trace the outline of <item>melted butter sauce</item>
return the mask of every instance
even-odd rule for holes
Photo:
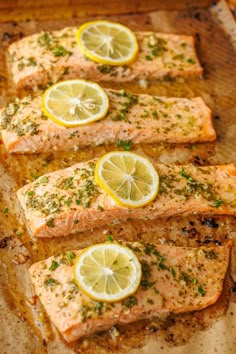
[[[33,181],[36,177],[55,170],[68,167],[78,162],[101,156],[108,151],[119,149],[115,146],[91,147],[75,152],[41,154],[37,155],[8,155],[1,144],[0,150],[0,290],[1,308],[4,308],[4,316],[0,316],[0,329],[9,328],[10,336],[0,332],[0,342],[6,353],[70,353],[90,353],[127,352],[135,348],[142,348],[151,340],[170,346],[184,345],[198,331],[208,328],[224,313],[228,305],[232,285],[229,275],[226,279],[223,293],[217,303],[204,310],[191,314],[169,316],[165,318],[152,319],[120,327],[71,344],[65,342],[52,325],[40,303],[34,295],[28,273],[29,264],[61,252],[83,247],[96,242],[105,242],[107,234],[113,234],[115,241],[120,239],[129,241],[144,240],[148,242],[194,247],[204,244],[221,244],[228,238],[233,237],[236,221],[229,217],[210,218],[194,216],[183,218],[171,218],[167,220],[126,222],[119,225],[112,225],[59,239],[38,240],[31,237],[27,231],[16,198],[16,190],[25,184]],[[217,163],[234,162],[233,152],[230,147],[234,146],[234,136],[221,151],[224,141],[225,130],[233,121],[233,116],[229,113],[224,127],[219,119],[215,121],[218,135],[223,137],[216,143],[172,146],[164,144],[140,145],[134,146],[133,150],[163,163],[193,163],[205,165]],[[186,80],[180,78],[170,82],[157,82],[144,89],[134,83],[121,85],[113,83],[112,88],[124,89],[136,92],[167,96],[186,97],[202,96],[208,105],[214,110],[217,101],[221,108],[222,113],[227,110],[230,100],[227,89],[218,102],[210,79],[203,80],[198,78]],[[0,84],[3,88],[2,102],[9,101],[16,91],[4,82]],[[191,33],[190,24],[193,18],[180,17],[176,15],[186,33]],[[209,19],[198,28],[202,36],[207,29]],[[144,29],[147,19],[144,15],[139,26]],[[22,23],[19,30],[29,31],[26,25]],[[6,76],[6,67],[2,66],[0,72]],[[12,31],[10,23],[2,29]],[[55,23],[48,23],[48,27],[55,28]],[[38,31],[45,25],[37,23]],[[206,60],[207,54],[201,53]],[[230,301],[236,301],[233,295]],[[212,31],[216,30],[212,24]],[[20,92],[20,97],[25,94]],[[112,87],[107,84],[103,86]]]

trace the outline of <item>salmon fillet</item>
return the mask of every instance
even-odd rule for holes
[[[24,212],[26,223],[31,234],[37,237],[52,237],[63,236],[101,226],[114,222],[119,222],[129,219],[153,219],[157,217],[169,217],[175,215],[185,215],[194,213],[219,215],[221,214],[236,215],[236,167],[232,164],[219,166],[197,167],[191,165],[181,166],[158,164],[154,165],[160,177],[159,193],[154,201],[144,207],[135,209],[118,206],[106,192],[96,184],[94,174],[96,159],[91,161],[77,164],[68,168],[50,173],[43,176],[31,183],[26,185],[17,191],[17,195]]]
[[[136,94],[106,89],[110,105],[109,112],[105,118],[90,124],[74,128],[68,128],[60,126],[42,114],[41,107],[42,96],[29,96],[9,104],[0,114],[0,121],[2,129],[2,139],[7,150],[12,153],[37,153],[55,150],[62,151],[77,149],[81,147],[113,143],[127,140],[133,143],[155,143],[159,142],[180,143],[187,143],[211,141],[216,140],[216,134],[212,122],[211,111],[200,97],[191,99],[181,98],[171,98],[152,96],[144,94]]]
[[[102,81],[121,82],[145,79],[149,80],[180,76],[183,77],[201,75],[203,70],[198,60],[194,46],[194,40],[192,36],[146,32],[135,32],[139,45],[139,53],[136,60],[133,64],[126,66],[111,66],[97,63],[84,56],[78,47],[76,40],[76,28],[74,27],[52,32],[43,32],[26,37],[10,45],[8,52],[9,60],[9,68],[12,74],[14,82],[18,88],[30,88],[38,86],[42,86],[62,80],[74,78],[82,78],[95,81]]]
[[[137,242],[132,244],[125,244],[135,252],[142,265],[142,279],[138,290],[131,296],[122,301],[110,304],[91,300],[79,290],[74,280],[73,271],[73,263],[81,251],[74,251],[51,257],[32,265],[29,270],[34,288],[48,315],[63,337],[69,342],[94,333],[108,329],[117,324],[125,324],[147,318],[175,313],[198,311],[216,302],[222,291],[223,283],[229,262],[231,243],[226,246],[190,248],[161,245],[142,244]]]

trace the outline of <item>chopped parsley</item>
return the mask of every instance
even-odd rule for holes
[[[158,268],[163,270],[167,270],[169,268],[163,263],[166,259],[164,258],[166,257],[160,256],[158,260]]]
[[[186,178],[188,181],[192,183],[196,181],[190,176],[190,175],[186,173],[183,167],[182,168],[182,169],[180,173],[182,177]]]
[[[107,241],[108,241],[112,242],[114,239],[113,235],[108,235],[107,237]]]
[[[60,260],[60,264],[62,264],[69,265],[69,266],[73,265],[73,262],[76,257],[76,254],[73,252],[66,252],[66,254],[65,252]]]
[[[67,252],[66,254],[66,258],[68,261],[72,261],[76,256],[74,252]]]
[[[99,71],[103,74],[110,74],[112,76],[116,76],[117,72],[115,67],[113,66],[102,64],[103,65],[98,65],[97,67]]]
[[[195,64],[196,62],[193,58],[189,58],[188,57],[187,62],[191,64]]]
[[[173,266],[171,266],[170,268],[169,266],[169,270],[174,278],[176,278],[176,272]]]
[[[49,268],[50,271],[54,271],[59,265],[59,263],[53,260],[50,267]]]
[[[148,55],[146,55],[145,58],[147,61],[152,61],[152,56]]]
[[[37,40],[40,46],[43,47],[52,52],[53,56],[57,57],[64,56],[69,56],[73,53],[64,47],[61,45],[59,45],[59,39],[53,37],[52,33],[48,32],[42,32],[38,38]]]
[[[217,258],[217,255],[214,250],[209,250],[211,251],[204,250],[205,256],[207,259],[211,259],[212,260]]]
[[[9,123],[10,123],[12,117],[16,114],[20,107],[19,102],[15,101],[17,102],[12,102],[7,105],[5,109],[1,112],[1,127],[2,129],[6,129],[7,128]]]
[[[44,284],[47,288],[48,286],[52,287],[59,284],[59,282],[53,278],[51,277],[47,278],[44,282]]]
[[[40,46],[45,47],[49,47],[51,45],[52,41],[52,35],[48,32],[41,32],[40,36],[38,37],[37,42],[38,42]]]
[[[121,147],[124,149],[122,150],[129,151],[130,151],[132,147],[132,142],[129,140],[123,141],[125,140],[117,140],[116,145],[117,147]]]
[[[200,286],[199,284],[198,288],[198,292],[199,292],[201,296],[205,296],[205,292],[201,284]]]
[[[46,225],[51,228],[55,227],[54,221],[55,219],[56,218],[52,217],[50,218],[46,221]]]
[[[151,60],[156,57],[161,56],[168,50],[167,47],[167,42],[165,39],[158,37],[153,37],[153,35],[149,37],[149,40],[148,45],[151,49],[151,50],[150,54],[146,55],[146,60],[150,61]]]
[[[179,55],[175,55],[173,58],[173,60],[183,60],[184,59],[184,55],[182,54],[177,54]]]
[[[127,114],[130,108],[134,105],[138,103],[138,96],[132,93],[129,93],[124,90],[123,91],[120,95],[120,92],[118,95],[123,97],[125,98],[121,103],[122,107],[112,119],[114,121],[122,121],[128,122]]]
[[[53,55],[56,57],[61,56],[66,56],[66,55],[70,56],[72,53],[73,52],[69,51],[62,46],[60,46],[56,47],[53,51]]]
[[[197,284],[198,282],[198,280],[197,279],[192,277],[188,274],[185,272],[181,272],[179,279],[179,280],[183,280],[187,285],[193,284]]]
[[[221,198],[217,199],[214,203],[214,207],[216,208],[219,208],[223,203],[223,202]]]
[[[102,311],[104,304],[103,302],[96,302],[94,306],[95,313],[96,311],[98,315],[101,315],[102,313]]]
[[[122,305],[130,309],[134,306],[138,304],[138,302],[136,298],[137,297],[131,296],[123,300],[122,301]]]

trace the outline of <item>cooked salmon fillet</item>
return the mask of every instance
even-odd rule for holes
[[[12,73],[13,79],[18,88],[30,88],[38,86],[42,86],[62,80],[72,78],[82,78],[97,81],[113,81],[121,82],[145,79],[151,80],[165,78],[166,76],[173,77],[179,76],[184,77],[202,75],[202,68],[197,57],[194,46],[194,40],[192,36],[146,32],[135,32],[139,45],[139,53],[134,63],[127,66],[111,66],[97,63],[85,57],[78,47],[76,40],[76,27],[52,32],[43,32],[26,37],[10,45],[8,52],[9,56],[9,68]]]
[[[142,265],[142,279],[138,290],[131,296],[122,301],[111,304],[93,301],[81,292],[75,282],[73,274],[73,264],[81,251],[74,251],[51,257],[32,265],[29,270],[35,290],[47,313],[51,320],[65,339],[70,342],[91,334],[108,329],[117,324],[124,324],[148,318],[175,313],[198,311],[216,302],[222,291],[223,283],[229,262],[231,243],[224,246],[191,248],[177,247],[162,245],[141,244],[136,242],[132,244],[125,244],[135,252]]]
[[[17,195],[24,212],[26,223],[31,234],[37,237],[49,237],[66,236],[73,233],[115,222],[123,221],[128,219],[153,219],[157,217],[167,217],[176,215],[196,213],[203,214],[221,214],[236,215],[236,167],[232,164],[219,166],[197,167],[191,165],[181,166],[158,164],[154,165],[160,177],[159,193],[154,201],[144,207],[135,209],[118,206],[106,192],[96,184],[94,174],[96,159],[83,163],[79,163],[66,169],[56,171],[45,175],[18,190]]]
[[[2,139],[7,150],[12,153],[37,153],[55,150],[62,151],[77,149],[81,147],[98,145],[126,141],[134,143],[156,143],[160,142],[179,143],[189,143],[211,141],[216,140],[216,134],[212,122],[211,111],[200,97],[191,99],[181,98],[171,98],[152,96],[144,94],[136,94],[106,89],[109,100],[109,112],[105,118],[93,123],[74,128],[68,128],[60,126],[42,114],[41,107],[42,96],[29,96],[11,103],[0,112],[0,122],[2,129]]]

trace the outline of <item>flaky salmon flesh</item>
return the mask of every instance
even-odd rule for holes
[[[101,226],[114,222],[121,222],[128,219],[154,219],[158,217],[168,217],[176,215],[185,215],[194,213],[216,215],[224,214],[231,215],[236,215],[236,167],[232,164],[216,166],[198,167],[192,165],[182,166],[153,163],[160,177],[159,191],[154,201],[144,207],[134,209],[120,206],[101,188],[97,185],[94,175],[96,159],[90,161],[77,164],[65,169],[56,171],[45,175],[18,190],[17,195],[24,212],[26,223],[31,234],[37,237],[54,237],[63,236]]]
[[[81,292],[77,286],[73,274],[73,265],[80,251],[67,252],[32,265],[29,270],[35,290],[49,317],[62,335],[69,342],[94,333],[108,329],[118,324],[125,324],[148,318],[176,313],[177,314],[201,310],[216,302],[222,292],[223,282],[228,267],[231,245],[230,241],[226,246],[190,248],[161,245],[142,244],[136,243],[126,245],[133,250],[141,263],[142,269],[142,279],[138,290],[131,296],[121,301],[113,304],[93,301]]]
[[[195,51],[194,42],[194,38],[191,36],[150,32],[135,32],[139,46],[139,53],[134,63],[126,66],[111,66],[97,63],[84,56],[77,45],[76,38],[76,28],[66,28],[62,30],[50,32],[43,32],[26,37],[10,45],[8,52],[9,66],[14,82],[18,88],[30,88],[39,86],[43,87],[49,83],[54,83],[60,80],[80,78],[97,81],[123,82],[137,80],[150,80],[181,76],[181,77],[196,76],[201,75],[203,70],[199,62]]]
[[[68,128],[60,126],[44,115],[41,110],[42,96],[28,96],[21,100],[17,99],[0,112],[0,122],[2,130],[2,139],[8,152],[15,153],[37,153],[51,151],[59,151],[76,150],[81,147],[123,142],[128,141],[132,143],[157,143],[161,142],[174,143],[189,143],[213,141],[217,138],[212,122],[212,113],[200,97],[191,99],[183,98],[171,98],[129,93],[123,90],[119,91],[106,89],[109,100],[109,111],[106,117],[99,121],[74,128]]]

